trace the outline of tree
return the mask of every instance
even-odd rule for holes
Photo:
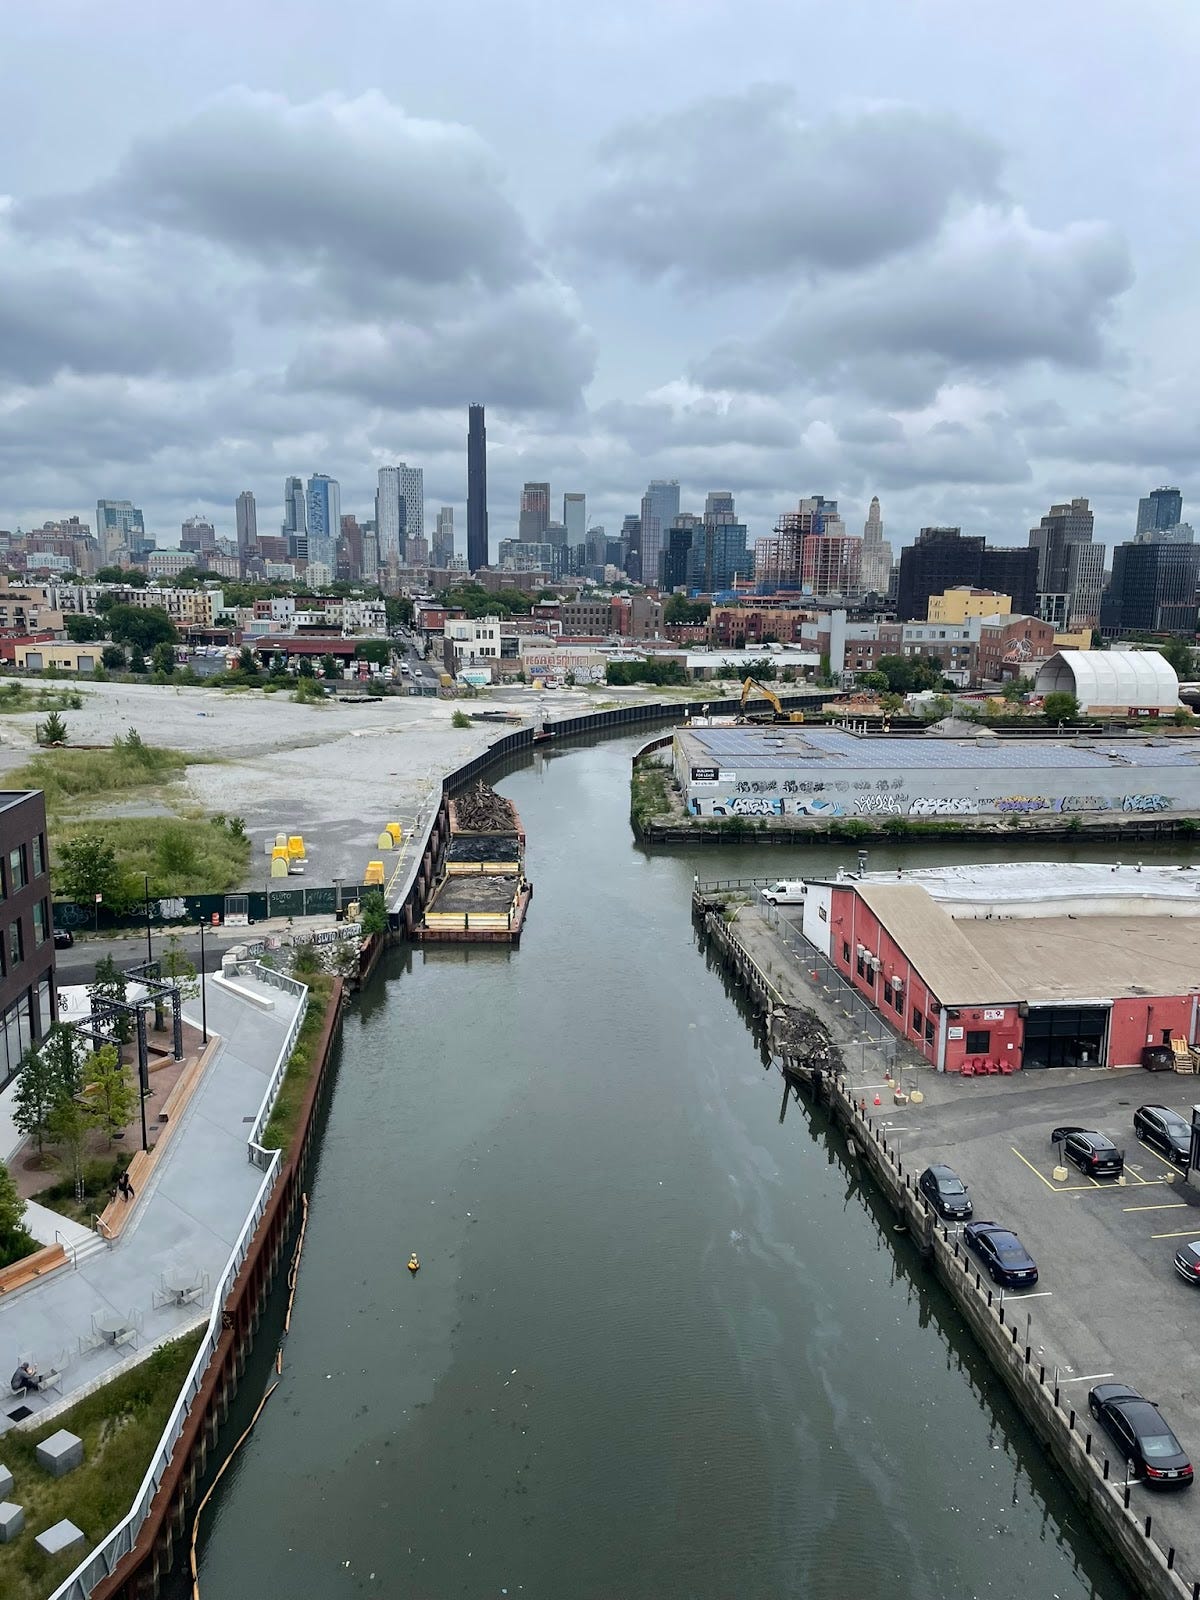
[[[878,671],[867,671],[859,674],[857,681],[862,686],[878,692],[885,692],[889,686],[889,680],[885,673]]]
[[[1076,696],[1067,692],[1053,692],[1045,695],[1042,706],[1043,714],[1047,721],[1053,723],[1073,722],[1079,715],[1079,706]]]
[[[1168,663],[1181,681],[1191,681],[1194,675],[1194,651],[1183,638],[1173,637],[1157,645],[1159,652]]]
[[[104,627],[95,617],[87,614],[69,614],[65,619],[65,628],[69,639],[77,644],[100,640],[106,637]]]
[[[1103,636],[1098,628],[1093,628],[1091,636],[1091,649],[1098,650],[1106,648],[1106,643]]]
[[[38,742],[43,745],[61,744],[65,742],[67,734],[67,726],[57,711],[52,711],[47,717],[44,722],[37,726],[36,733]]]
[[[126,604],[116,604],[108,609],[107,620],[112,639],[118,643],[129,643],[144,652],[161,643],[177,643],[177,632],[166,611],[160,607],[137,607]]]
[[[199,991],[197,968],[184,949],[177,934],[171,933],[161,960],[161,968],[164,980],[177,985],[183,998],[193,998]]]
[[[298,667],[298,675],[303,678],[313,679],[315,675],[313,664],[311,658],[307,656],[301,656]]]
[[[130,1074],[120,1061],[117,1049],[111,1045],[105,1045],[90,1054],[84,1064],[83,1074],[90,1118],[105,1130],[111,1143],[115,1136],[123,1131],[131,1119],[136,1102],[136,1094]]]
[[[362,898],[360,912],[360,924],[364,935],[381,935],[387,932],[388,924],[387,912],[383,892],[376,888],[367,891]]]
[[[134,647],[131,651],[128,664],[129,670],[132,674],[144,675],[147,671],[147,664],[141,648]]]
[[[73,1180],[75,1198],[82,1201],[85,1191],[83,1166],[87,1137],[91,1127],[91,1119],[77,1098],[67,1098],[60,1101],[51,1114],[49,1125],[50,1139],[58,1147],[57,1158],[64,1172]]]
[[[256,675],[258,670],[258,661],[251,649],[244,645],[239,651],[236,668],[238,673],[248,676]]]
[[[0,1265],[7,1265],[33,1252],[37,1247],[37,1242],[24,1225],[23,1219],[26,1211],[26,1203],[18,1194],[15,1183],[7,1166],[0,1162]]]
[[[707,622],[710,612],[710,603],[703,600],[692,601],[682,594],[674,594],[667,600],[664,610],[664,622],[668,624],[695,625]]]
[[[113,583],[135,588],[145,588],[149,582],[146,574],[136,569],[124,569],[117,566],[107,566],[100,569],[95,576],[96,583]]]
[[[58,848],[57,883],[68,898],[80,904],[93,904],[98,893],[110,904],[121,901],[121,882],[116,850],[101,834],[84,832],[64,841]]]
[[[173,647],[163,640],[154,646],[152,654],[152,664],[155,672],[170,675],[175,671],[176,662]]]
[[[336,657],[330,653],[326,653],[321,659],[321,668],[323,676],[327,679],[334,679],[341,677],[341,669]]]
[[[123,670],[126,665],[126,652],[122,646],[110,643],[104,646],[101,653],[102,665],[109,670]]]
[[[93,1009],[103,1014],[108,1006],[125,1003],[128,981],[111,956],[106,956],[97,963],[93,983],[88,987],[89,996]],[[122,1010],[114,1010],[105,1020],[117,1042],[118,1058],[120,1058],[121,1048],[131,1037],[132,1021],[128,1013]]]
[[[391,659],[392,648],[389,642],[385,640],[366,640],[356,646],[355,657],[381,666],[387,665]]]
[[[79,1085],[79,1071],[76,1058],[74,1030],[63,1024],[54,1024],[43,1039],[32,1045],[23,1057],[13,1095],[12,1118],[14,1125],[24,1136],[34,1138],[40,1155],[48,1136],[52,1114],[59,1103],[77,1092]]]
[[[384,602],[387,625],[392,628],[410,625],[413,620],[414,612],[412,599],[406,597],[385,597]]]

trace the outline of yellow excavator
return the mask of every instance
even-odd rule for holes
[[[747,677],[743,682],[739,705],[738,722],[788,724],[803,723],[805,719],[803,711],[788,711],[783,708],[779,698],[767,685],[752,677]],[[747,713],[746,708],[748,702],[755,690],[772,706],[772,715]]]

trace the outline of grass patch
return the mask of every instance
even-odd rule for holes
[[[83,1164],[84,1199],[76,1199],[74,1177],[66,1177],[35,1193],[32,1198],[37,1202],[58,1213],[90,1226],[93,1216],[103,1211],[120,1176],[132,1159],[132,1151],[114,1150],[111,1154],[87,1159]]]
[[[658,761],[646,760],[637,763],[633,766],[631,778],[631,821],[636,831],[641,833],[653,818],[671,814],[670,771]]]
[[[51,830],[51,852],[78,834],[97,834],[115,848],[122,882],[130,886],[130,893],[139,905],[144,892],[143,875],[148,875],[152,897],[228,892],[243,883],[250,864],[251,846],[247,836],[235,834],[222,820],[184,821],[169,817],[100,819],[58,824]]]
[[[287,1150],[295,1136],[303,1103],[316,1065],[316,1046],[322,1032],[332,997],[334,980],[331,975],[315,974],[304,978],[309,987],[308,1008],[273,1109],[261,1141],[263,1148]]]
[[[25,1529],[14,1543],[0,1546],[0,1593],[8,1600],[42,1600],[80,1563],[84,1546],[55,1558],[44,1557],[35,1543],[35,1535],[66,1516],[87,1535],[89,1549],[95,1546],[128,1511],[200,1344],[199,1331],[159,1348],[144,1361],[33,1432],[10,1432],[3,1440],[3,1458],[15,1478],[14,1500],[25,1507]],[[84,1439],[84,1464],[62,1479],[52,1479],[36,1464],[35,1445],[62,1427]]]
[[[9,681],[0,686],[0,714],[12,714],[31,711],[62,711],[82,708],[83,698],[77,690],[49,690],[36,688],[20,681]]]
[[[13,786],[44,790],[47,810],[51,815],[93,799],[127,796],[143,788],[168,784],[182,776],[190,758],[181,751],[138,743],[132,746],[123,741],[118,746],[100,750],[44,749],[10,777]]]

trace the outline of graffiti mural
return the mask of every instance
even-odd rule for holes
[[[1171,809],[1171,800],[1162,794],[1152,793],[1148,794],[1125,795],[1122,802],[1122,808],[1125,812],[1142,813],[1157,813]]]
[[[938,817],[971,816],[978,814],[978,805],[975,799],[968,797],[941,797],[919,796],[914,798],[909,808],[909,815],[920,817]]]
[[[857,797],[854,808],[858,814],[870,816],[889,815],[901,815],[901,798],[893,794],[870,793]]]
[[[789,814],[827,820],[839,818],[845,814],[843,805],[840,801],[817,798],[802,798],[784,801],[785,814]]]
[[[1056,811],[1059,806],[1059,800],[1043,796],[1034,796],[1014,795],[999,797],[995,802],[996,810],[1002,813],[1026,814],[1044,811]]]
[[[1113,802],[1106,797],[1095,795],[1077,795],[1063,797],[1060,808],[1063,813],[1091,811],[1104,811],[1112,808]]]

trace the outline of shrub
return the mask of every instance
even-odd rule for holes
[[[452,727],[459,729],[464,729],[472,726],[472,720],[468,714],[460,709],[456,708],[453,713],[451,720]]]

